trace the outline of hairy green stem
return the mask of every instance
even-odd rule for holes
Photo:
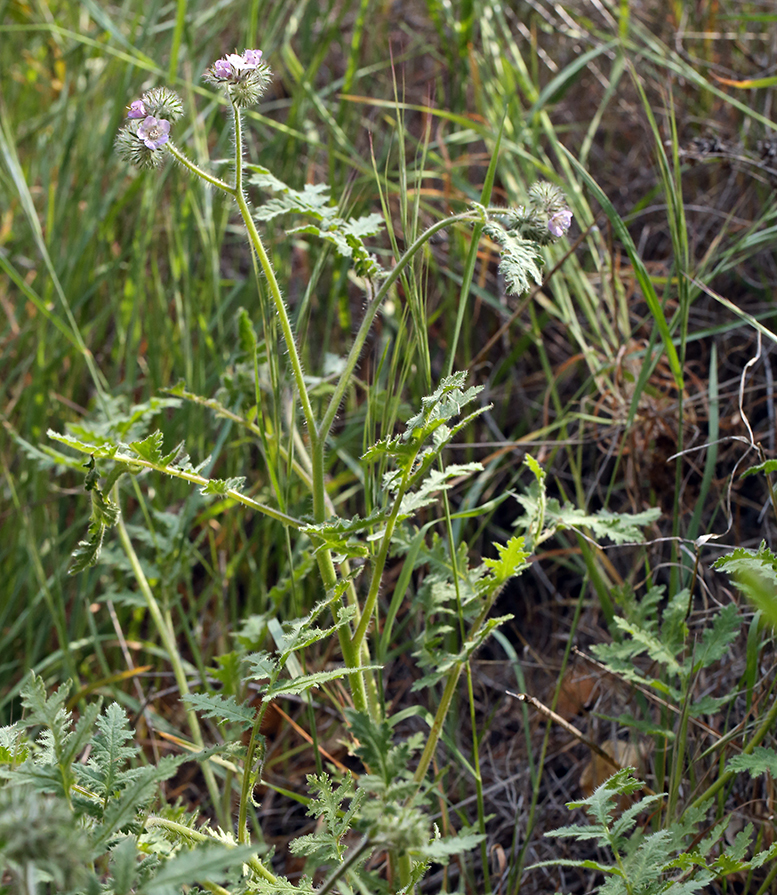
[[[367,630],[374,612],[383,573],[388,556],[392,537],[405,493],[412,466],[415,461],[415,456],[412,461],[408,461],[400,486],[397,492],[391,514],[387,522],[379,550],[374,564],[370,586],[364,605],[361,619],[351,641],[351,645],[356,649],[360,649],[365,639]]]
[[[170,141],[165,145],[167,149],[177,161],[194,174],[214,186],[231,195],[235,193],[234,188],[224,181],[201,168],[189,159]]]
[[[317,895],[327,895],[333,888],[336,882],[349,870],[358,862],[365,851],[372,847],[373,841],[369,836],[365,836],[363,840],[351,851],[345,859],[317,891]]]
[[[483,885],[485,895],[491,895],[492,891],[488,855],[488,843],[486,833],[485,821],[486,815],[481,771],[479,759],[479,753],[480,739],[478,730],[471,665],[466,663],[468,699],[470,707],[470,717],[473,745],[473,765],[476,790],[478,814],[478,831],[483,838],[481,842],[481,863],[483,870]]]
[[[214,895],[231,895],[231,893],[226,889],[218,884],[207,881],[204,881],[200,883],[206,890],[210,892]]]
[[[413,778],[416,787],[420,787],[423,783],[437,747],[444,723],[452,701],[464,663],[459,662],[455,664],[449,673],[426,743]]]
[[[132,457],[125,454],[116,453],[109,456],[111,460],[132,467],[141,467],[153,470],[204,487],[212,481],[198,474],[182,470],[166,465],[154,463],[139,457]],[[241,492],[234,489],[226,489],[221,496],[226,499],[231,499],[293,528],[299,528],[304,524],[298,520],[267,505],[254,500]]]
[[[246,754],[242,780],[240,801],[239,803],[237,833],[239,843],[248,844],[249,836],[247,825],[247,815],[248,805],[251,800],[253,787],[252,780],[255,776],[253,770],[255,752],[260,735],[261,726],[266,710],[266,703],[262,702],[256,713]],[[257,775],[256,782],[258,782],[261,775]]]
[[[774,863],[770,869],[764,881],[755,895],[765,895],[774,891],[772,887],[775,879],[777,876],[777,863]]]
[[[235,185],[232,193],[237,203],[252,246],[266,279],[278,318],[291,365],[300,403],[309,434],[312,470],[311,477],[314,517],[316,522],[324,522],[327,510],[324,455],[325,439],[319,436],[316,420],[305,381],[301,361],[287,311],[273,267],[264,247],[243,192],[242,183],[242,142],[241,119],[239,110],[233,103],[235,138]],[[377,694],[372,700],[367,697],[368,689],[376,693],[374,686],[368,687],[364,680],[368,672],[350,674],[349,680],[356,709],[374,715],[377,704]],[[316,557],[324,586],[328,592],[337,585],[337,575],[330,550],[322,547],[317,553]],[[338,634],[345,664],[351,669],[362,666],[360,650],[352,648],[348,631],[341,628]]]
[[[151,815],[145,819],[145,827],[161,827],[185,840],[196,842],[201,844],[218,842],[228,848],[235,848],[235,845],[222,839],[207,835],[191,827],[155,815]],[[272,884],[278,884],[278,878],[267,869],[257,857],[253,856],[245,862],[256,874],[266,881]]]
[[[436,747],[442,732],[443,725],[452,701],[460,675],[468,660],[464,659],[455,663],[449,672],[443,692],[425,747],[423,751],[413,779],[417,787],[421,786],[433,758]],[[469,640],[473,640],[488,616],[502,588],[497,587],[489,595],[469,632]]]
[[[273,267],[261,240],[242,189],[242,150],[241,119],[239,110],[233,103],[235,139],[235,187],[231,191],[237,203],[252,246],[264,274],[278,318],[291,365],[296,386],[305,421],[311,434],[316,431],[316,422],[304,377],[301,361],[287,311]]]
[[[314,437],[311,430],[311,451],[314,467],[313,482],[320,482],[321,495],[314,490],[314,513],[323,500],[323,477],[316,476],[316,467],[319,463],[322,470],[325,443],[334,420],[359,359],[378,310],[393,285],[418,252],[435,233],[458,222],[482,221],[484,211],[468,211],[436,222],[419,236],[404,253],[369,302],[327,409]],[[355,633],[351,641],[360,655],[365,643],[366,632],[373,614],[376,602],[401,499],[401,494],[395,503],[394,511],[388,523],[374,569],[369,592]],[[367,688],[371,706],[377,707],[377,693],[367,680]]]
[[[314,519],[318,523],[325,521],[331,505],[327,498],[325,486],[325,439],[315,430],[310,430],[310,453],[312,466],[311,475]],[[348,675],[356,710],[367,713],[375,720],[380,719],[380,701],[374,676],[371,672],[366,671],[361,674]],[[371,657],[366,649],[362,649],[363,641],[352,640],[348,627],[340,627],[337,632],[346,667],[354,668],[371,664]],[[317,551],[316,557],[322,579],[327,590],[333,589],[337,583],[337,574],[329,548],[322,548]],[[370,619],[366,607],[362,610],[352,581],[348,581],[347,600],[356,610],[356,623],[359,628],[365,618]]]
[[[398,890],[395,886],[395,891],[400,891],[414,895],[415,888],[411,889],[409,888],[412,876],[412,862],[410,856],[406,852],[402,852],[398,857],[398,866],[400,886]]]

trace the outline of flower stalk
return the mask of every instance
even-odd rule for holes
[[[367,300],[364,314],[322,416],[318,418],[304,372],[300,349],[273,265],[261,237],[244,188],[243,108],[256,103],[272,78],[260,50],[248,49],[219,58],[206,72],[205,79],[224,90],[230,101],[234,132],[234,174],[232,182],[216,177],[187,158],[171,141],[171,125],[183,111],[182,100],[166,88],[154,88],[129,105],[126,123],[115,140],[118,151],[139,168],[158,166],[168,153],[191,173],[230,196],[236,202],[253,254],[255,272],[261,269],[276,315],[307,433],[306,470],[294,465],[312,496],[313,520],[320,527],[334,511],[326,486],[326,451],[330,434],[381,305],[417,255],[436,233],[460,223],[475,225],[475,240],[482,231],[501,247],[500,270],[509,291],[524,291],[530,279],[541,282],[542,257],[539,249],[566,234],[573,219],[559,188],[545,183],[531,188],[526,207],[512,209],[494,208],[475,203],[466,211],[440,219],[419,236],[385,273],[364,249],[354,270],[362,277]],[[331,597],[346,578],[345,596],[356,615],[350,623],[338,625],[337,632],[355,709],[378,723],[384,720],[381,699],[371,665],[368,631],[375,614],[381,581],[404,498],[409,488],[417,451],[398,484],[377,552],[373,554],[371,578],[366,598],[360,600],[345,560],[337,569],[332,548],[320,541],[314,554],[324,589]],[[413,781],[417,792],[426,777],[467,658],[460,659],[449,670],[442,697]],[[256,712],[243,774],[238,821],[238,841],[248,842],[247,813],[260,763],[253,760],[262,748],[259,730],[265,710],[264,705]],[[140,584],[174,669],[183,696],[188,692],[182,666],[172,634],[146,582]],[[302,522],[231,489],[219,492],[294,528],[302,528]],[[391,860],[404,886],[411,880],[411,858],[394,848]],[[470,637],[480,632],[493,602],[494,596],[484,599],[482,611],[471,628]],[[206,485],[207,481],[195,473],[164,469],[194,483]],[[159,468],[159,464],[116,455],[114,460]],[[201,746],[202,740],[196,716],[190,720],[194,740]],[[134,553],[123,525],[119,531],[131,560]],[[348,860],[355,862],[371,842],[367,838]],[[214,805],[220,804],[212,775],[208,782]],[[457,586],[458,582],[450,523],[448,527]],[[339,877],[335,872],[324,888],[332,887]],[[256,371],[257,405],[261,402]],[[316,527],[310,527],[311,537],[315,543]],[[331,605],[337,621],[337,600]]]

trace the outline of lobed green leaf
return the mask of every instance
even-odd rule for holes
[[[251,706],[238,702],[234,696],[224,697],[218,694],[186,694],[181,698],[193,708],[207,717],[215,718],[219,724],[226,723],[235,723],[247,728],[253,724],[255,716],[255,711]]]

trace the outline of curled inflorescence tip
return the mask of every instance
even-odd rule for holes
[[[217,60],[205,73],[204,78],[212,83],[226,87],[234,104],[241,107],[252,105],[256,103],[269,84],[271,77],[269,66],[262,59],[262,50],[246,49],[242,54],[232,53]]]
[[[116,150],[122,158],[139,168],[149,168],[158,166],[164,159],[163,147],[169,141],[171,124],[183,114],[183,102],[176,92],[166,87],[156,87],[144,93],[142,97],[131,102],[127,112],[127,123],[118,133],[115,143]]]

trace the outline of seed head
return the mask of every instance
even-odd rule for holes
[[[184,111],[183,102],[176,92],[166,87],[155,87],[143,95],[142,101],[147,111],[147,115],[159,119],[163,119],[173,122],[180,118]]]

